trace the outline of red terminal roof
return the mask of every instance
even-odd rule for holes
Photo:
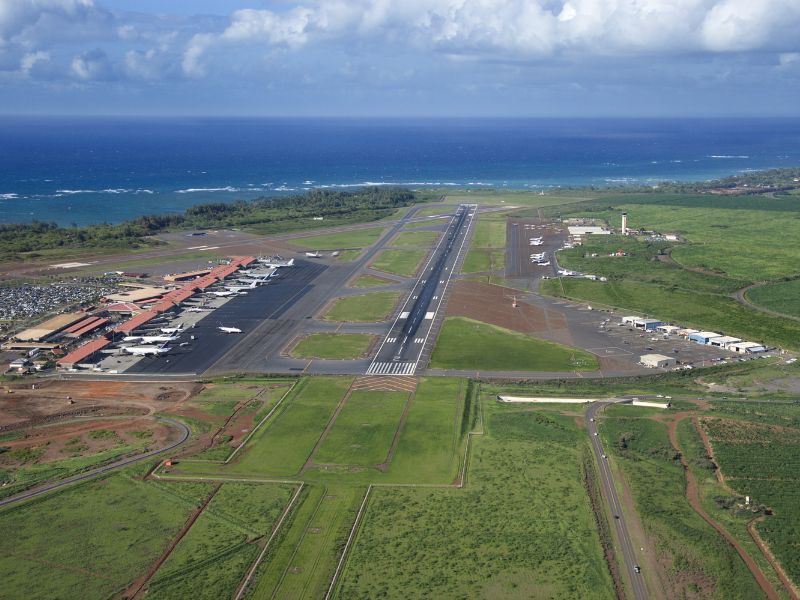
[[[106,310],[110,312],[137,312],[141,310],[140,306],[134,303],[128,302],[116,302],[118,303],[111,304],[106,307]]]
[[[148,310],[133,317],[129,320],[118,325],[113,329],[118,332],[128,333],[145,324],[157,316],[157,312],[153,310]]]
[[[93,322],[100,320],[100,317],[95,316],[91,316],[77,322],[69,327],[64,329],[62,333],[68,334],[73,333]]]
[[[72,333],[75,337],[80,337],[84,335],[89,332],[99,328],[105,325],[110,321],[106,318],[98,318],[97,320],[93,320],[92,322],[87,324],[82,328],[77,330]]]
[[[98,351],[109,345],[112,342],[104,337],[100,337],[85,344],[79,347],[64,357],[57,361],[58,365],[74,364],[86,359]]]

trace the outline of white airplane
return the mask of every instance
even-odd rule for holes
[[[218,329],[226,333],[227,334],[238,333],[242,333],[241,329],[235,327],[231,327],[219,326]]]
[[[140,347],[124,347],[123,350],[128,353],[137,356],[155,355],[159,355],[167,353],[171,348],[164,346],[142,346]]]
[[[543,262],[538,262],[537,265],[543,267],[550,266],[550,261],[547,261]]]
[[[543,245],[543,242],[539,241],[537,242],[531,241],[529,245],[534,246],[539,246]]]
[[[260,282],[254,280],[248,285],[237,285],[225,286],[226,290],[231,292],[238,293],[247,290],[254,289]]]
[[[250,271],[239,271],[245,274],[251,280],[259,280],[263,281],[270,278],[277,276],[277,269],[273,268],[267,272],[258,273]],[[242,281],[242,279],[239,280]]]
[[[313,251],[315,252],[305,252],[305,256],[311,258],[321,258],[321,254],[317,251]]]
[[[166,334],[174,334],[179,333],[184,330],[183,329],[183,324],[181,324],[176,327],[170,327],[160,328],[160,331]]]
[[[158,343],[167,343],[178,339],[178,336],[174,335],[142,335],[140,336],[128,336],[123,339],[123,341],[130,342],[137,341],[137,340],[145,344]]]
[[[235,292],[227,290],[225,291],[212,291],[206,292],[206,293],[219,297],[226,297],[230,296],[235,295]]]
[[[242,283],[245,284],[254,284],[259,285],[264,284],[267,282],[263,279],[258,279],[246,278],[242,277],[244,278],[238,278],[237,281]]]
[[[571,271],[564,269],[559,269],[558,271],[559,275],[567,276],[571,276],[575,275],[575,273]]]
[[[195,307],[190,307],[185,309],[188,312],[197,313],[210,311],[211,309],[207,308]]]
[[[270,258],[259,258],[258,261],[268,268],[291,267],[294,265],[294,259],[290,259],[285,261],[279,258],[272,257]]]

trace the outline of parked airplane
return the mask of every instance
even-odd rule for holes
[[[238,278],[237,281],[242,283],[245,284],[254,284],[259,285],[267,283],[266,280],[262,279],[256,279],[246,278],[242,277],[244,278]]]
[[[225,286],[226,290],[237,293],[247,290],[253,289],[261,282],[253,280],[249,285],[237,285]]]
[[[167,353],[171,348],[165,346],[152,346],[130,347],[122,347],[123,351],[136,356],[159,355]]]
[[[183,324],[181,324],[176,327],[170,327],[160,328],[160,331],[167,334],[173,334],[180,333],[183,329]]]
[[[277,269],[273,268],[267,272],[258,273],[251,271],[239,271],[248,277],[249,279],[264,280],[277,276]],[[242,281],[242,279],[239,280]]]
[[[156,343],[165,343],[173,341],[179,338],[175,335],[142,335],[140,336],[127,336],[122,340],[125,342],[130,342],[139,341],[145,344]]]
[[[546,267],[544,266],[550,266],[550,261],[546,261],[544,262],[537,262],[538,266]]]
[[[235,327],[231,327],[219,326],[218,329],[226,333],[227,334],[238,333],[242,333],[241,329]]]
[[[317,251],[313,251],[315,252],[305,252],[305,256],[311,258],[321,258],[322,255]]]
[[[271,268],[288,267],[292,267],[294,264],[294,259],[283,260],[279,257],[263,257],[258,259],[258,262],[262,263],[265,266]]]
[[[210,291],[206,292],[206,293],[219,297],[226,297],[231,296],[236,294],[236,292],[228,290],[224,290],[226,291]]]
[[[559,269],[558,271],[559,275],[568,276],[574,276],[575,272],[564,269]]]
[[[195,307],[191,307],[184,309],[188,312],[196,313],[205,312],[212,310],[212,309],[207,308]]]

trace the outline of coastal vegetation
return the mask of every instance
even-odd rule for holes
[[[193,206],[181,214],[145,216],[118,224],[99,224],[86,227],[62,227],[52,223],[36,221],[24,224],[0,224],[0,260],[31,258],[46,250],[85,250],[89,249],[128,250],[160,243],[151,236],[172,229],[196,229],[226,227],[244,228],[260,234],[294,231],[353,223],[376,221],[388,216],[401,207],[407,206],[417,201],[415,194],[407,189],[390,187],[369,187],[354,191],[312,190],[303,195],[277,198],[267,198],[231,203],[216,203]]]

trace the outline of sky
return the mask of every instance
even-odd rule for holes
[[[142,115],[451,117],[569,117],[800,116],[800,0],[251,0],[0,0],[0,115]]]

